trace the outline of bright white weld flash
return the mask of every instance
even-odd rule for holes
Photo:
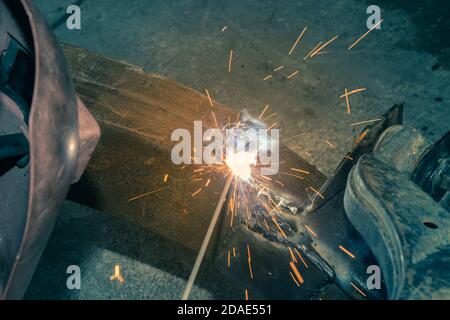
[[[234,176],[238,177],[242,180],[247,181],[250,179],[252,171],[250,167],[256,165],[257,159],[257,154],[256,150],[254,151],[241,151],[228,153],[226,157],[225,162],[232,172]]]

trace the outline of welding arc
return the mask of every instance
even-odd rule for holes
[[[215,209],[214,213],[207,231],[197,256],[192,270],[183,294],[182,296],[182,300],[188,300],[191,291],[199,270],[211,238],[213,232],[223,206],[226,199],[227,194],[230,188],[233,177],[233,175],[229,174],[225,185],[220,198]]]

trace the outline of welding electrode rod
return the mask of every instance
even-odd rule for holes
[[[211,238],[214,229],[217,222],[223,206],[233,178],[233,174],[230,173],[228,177],[220,198],[215,209],[214,213],[207,231],[197,256],[192,270],[183,294],[182,300],[188,300],[193,285],[196,278]]]

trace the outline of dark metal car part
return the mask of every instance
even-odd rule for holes
[[[379,139],[372,153],[364,155],[350,173],[344,199],[345,211],[351,222],[360,233],[377,258],[382,270],[390,299],[448,299],[450,292],[450,275],[447,270],[450,260],[450,227],[449,212],[438,202],[446,191],[438,184],[445,176],[450,158],[449,133],[433,145],[415,129],[398,125],[388,128]]]

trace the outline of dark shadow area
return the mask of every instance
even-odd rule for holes
[[[383,15],[383,9],[398,9],[403,10],[409,14],[416,25],[415,36],[416,41],[412,42],[404,42],[403,45],[406,48],[426,52],[436,56],[439,61],[431,67],[433,71],[443,68],[450,70],[450,2],[446,0],[401,1],[396,1],[382,0],[376,3],[381,9]]]
[[[83,204],[92,208],[98,208],[100,205],[99,200],[98,202],[99,196],[95,185],[94,178],[87,171],[77,183],[73,184],[70,188],[67,197],[67,199],[75,202]]]
[[[18,159],[12,158],[8,158],[10,159],[1,159],[0,162],[0,176],[4,174],[10,170],[15,166]]]

